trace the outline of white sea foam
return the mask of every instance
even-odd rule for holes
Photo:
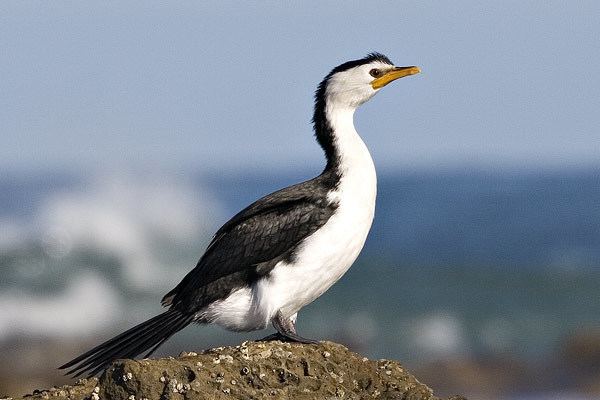
[[[43,296],[27,294],[17,289],[13,289],[0,293],[0,338],[18,334],[46,336],[76,336],[84,334],[91,334],[95,331],[110,326],[118,312],[122,299],[107,280],[90,271],[85,271],[74,277],[64,292],[51,296]]]
[[[409,325],[410,339],[414,346],[431,357],[440,357],[452,355],[461,352],[467,342],[463,325],[459,318],[447,312],[439,312],[416,319]]]
[[[132,293],[152,293],[158,302],[161,295],[175,285],[183,275],[193,267],[214,230],[219,211],[217,204],[206,191],[197,190],[195,185],[182,178],[168,175],[144,174],[118,172],[97,175],[88,181],[60,190],[51,190],[37,203],[35,211],[26,219],[7,215],[0,220],[0,252],[4,254],[1,279],[9,285],[0,285],[0,337],[17,332],[46,335],[63,335],[77,333],[92,333],[96,329],[114,322],[127,312],[127,307],[135,307],[139,313],[140,303],[132,302]],[[61,279],[70,281],[66,285]]]
[[[116,257],[123,266],[123,275],[129,285],[138,290],[149,288],[162,288],[173,285],[173,280],[167,277],[180,266],[172,265],[183,261],[177,257],[176,249],[195,246],[200,255],[200,238],[207,235],[214,219],[215,203],[207,196],[193,189],[189,183],[166,176],[140,176],[120,173],[97,176],[85,190],[57,193],[47,200],[40,209],[39,220],[45,250],[48,255],[62,257],[76,248],[90,249],[104,255]],[[187,260],[187,270],[195,260]]]

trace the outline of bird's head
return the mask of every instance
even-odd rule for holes
[[[316,101],[326,101],[329,106],[333,104],[355,108],[367,101],[372,97],[382,88],[394,80],[419,73],[420,69],[414,66],[406,67],[397,67],[385,56],[379,53],[371,53],[362,59],[349,61],[334,68],[324,79],[319,86],[316,93]]]

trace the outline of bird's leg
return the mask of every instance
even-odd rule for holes
[[[318,341],[301,337],[296,332],[295,319],[296,321],[296,314],[290,318],[283,317],[283,316],[279,311],[275,316],[272,321],[273,326],[277,331],[277,333],[268,336],[262,339],[264,341],[275,340],[279,340],[287,342],[296,342],[308,344],[317,344]]]
[[[281,334],[282,333],[276,332],[260,339],[259,341],[272,341],[276,340],[283,341],[283,342],[287,341],[286,337]],[[293,332],[296,333],[296,329],[295,324],[297,316],[297,313],[290,317],[290,321],[292,325]]]

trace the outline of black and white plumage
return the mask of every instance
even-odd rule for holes
[[[345,63],[333,69],[320,84],[316,92],[313,121],[316,139],[325,152],[327,163],[323,172],[315,178],[280,190],[261,198],[238,213],[219,229],[195,268],[171,291],[162,299],[162,305],[170,307],[167,311],[94,348],[62,366],[77,375],[88,372],[92,375],[99,372],[115,359],[134,357],[145,352],[149,355],[174,334],[192,322],[217,324],[229,330],[248,331],[263,329],[272,323],[279,333],[273,337],[304,342],[314,342],[296,335],[295,324],[298,311],[321,295],[347,271],[362,249],[373,220],[376,194],[376,173],[369,151],[354,128],[353,115],[356,108],[371,98],[379,89],[395,79],[418,73],[418,67],[395,67],[387,57],[377,53],[372,53],[364,58]]]

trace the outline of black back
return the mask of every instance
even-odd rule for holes
[[[234,216],[218,230],[206,251],[193,270],[188,273],[180,283],[162,299],[163,305],[168,305],[187,313],[194,313],[216,300],[224,298],[237,288],[249,285],[268,274],[280,260],[293,261],[298,248],[304,240],[325,224],[334,213],[338,205],[329,203],[326,195],[337,186],[341,178],[338,168],[339,159],[334,139],[334,133],[326,114],[326,91],[329,80],[336,73],[377,60],[392,65],[391,61],[385,56],[379,53],[371,53],[361,59],[347,62],[333,69],[319,85],[315,94],[315,106],[313,118],[316,139],[325,152],[327,164],[322,174],[315,178],[274,192],[256,201]]]
[[[333,184],[332,172],[326,171],[317,177],[308,181],[282,189],[266,196],[255,202],[234,216],[218,230],[206,251],[193,270],[184,277],[180,284],[163,298],[163,304],[172,306],[185,312],[196,312],[215,300],[223,298],[237,288],[249,285],[268,274],[280,260],[293,261],[298,247],[302,241],[326,223],[336,210],[338,204],[331,204],[327,199],[327,193],[334,188]]]

